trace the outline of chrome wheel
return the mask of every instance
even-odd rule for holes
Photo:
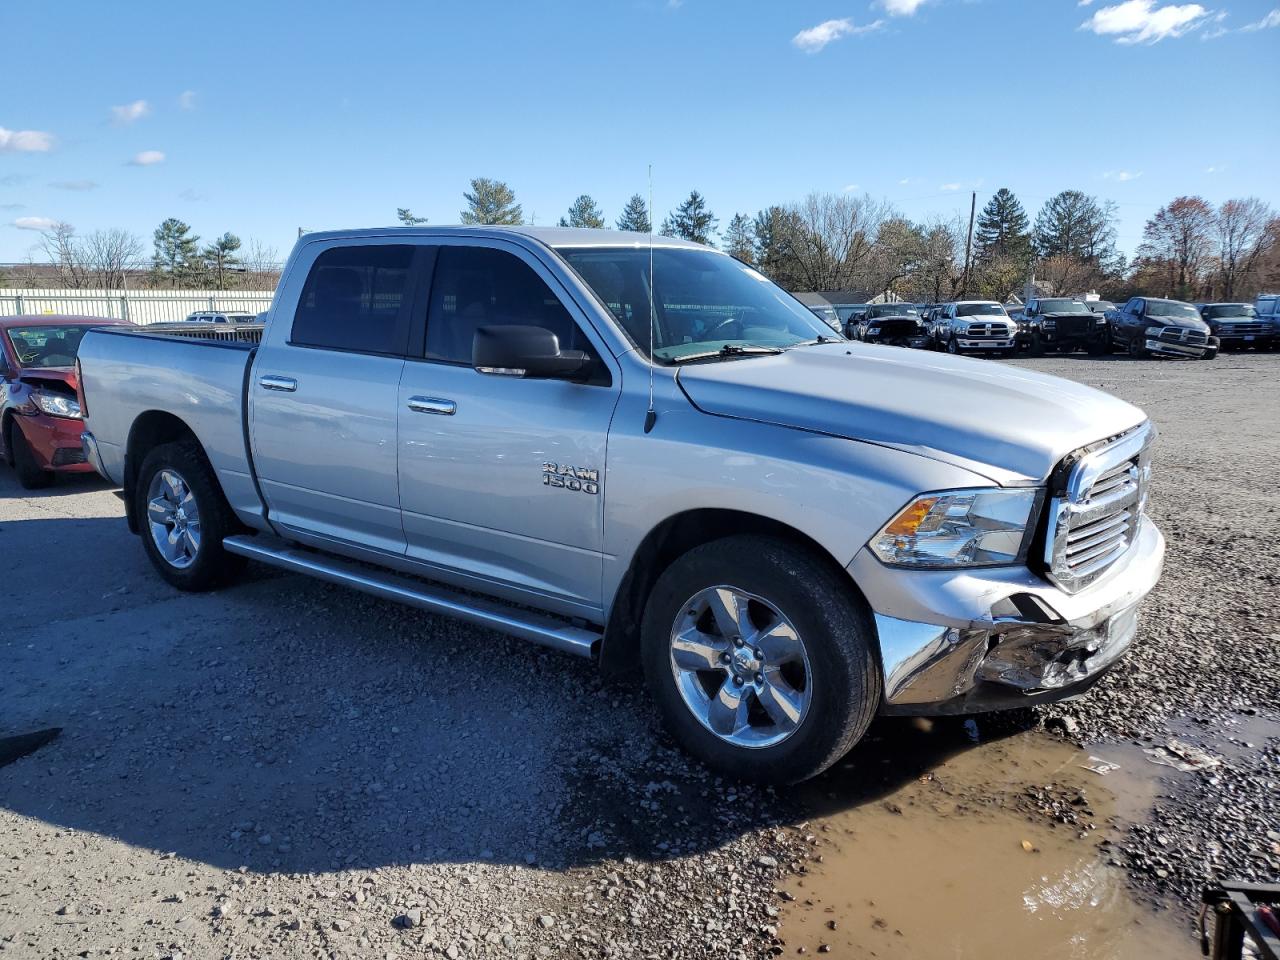
[[[198,505],[188,485],[181,475],[171,469],[163,469],[154,475],[149,486],[147,498],[147,518],[150,535],[159,553],[167,563],[178,569],[185,569],[194,562],[200,549],[201,527]]]
[[[684,604],[673,625],[670,638],[670,662],[678,690],[686,706],[704,727],[733,746],[760,748],[774,746],[792,735],[806,719],[812,696],[810,665],[803,639],[789,619],[768,600],[726,584],[703,589]]]

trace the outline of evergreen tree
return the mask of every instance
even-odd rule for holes
[[[664,220],[661,232],[664,236],[680,237],[697,243],[711,244],[718,220],[707,208],[705,198],[695,189],[684,202]]]
[[[977,220],[975,235],[976,257],[980,262],[1005,257],[1020,261],[1029,260],[1031,251],[1029,220],[1021,204],[1009,189],[1002,187],[987,202]]]
[[[743,262],[751,265],[755,265],[755,248],[754,235],[751,219],[745,214],[737,213],[731,218],[723,239],[723,249],[730,255]]]
[[[616,222],[616,227],[620,230],[647,233],[652,229],[648,210],[644,198],[639,194],[634,194],[627,202],[620,217]]]
[[[471,225],[520,225],[523,221],[523,213],[521,205],[515,202],[515,195],[506,183],[486,178],[476,178],[471,181],[471,192],[463,192],[469,208],[460,213],[461,223]]]
[[[788,290],[798,289],[799,283],[792,256],[792,244],[800,232],[794,213],[776,205],[758,212],[752,223],[754,246],[753,263],[772,280]]]
[[[199,237],[191,233],[191,227],[177,218],[167,218],[155,229],[153,236],[153,272],[167,279],[175,287],[182,281],[198,275],[201,269],[199,254]]]
[[[1040,257],[1065,256],[1106,267],[1115,259],[1115,205],[1104,203],[1077,190],[1067,190],[1056,195],[1046,202],[1036,218],[1034,233],[1035,248]]]
[[[576,199],[569,209],[567,218],[561,217],[558,225],[567,227],[590,228],[605,228],[605,222],[603,213],[590,196],[583,194]]]
[[[226,269],[236,266],[239,262],[235,252],[241,248],[241,240],[235,235],[227,232],[206,247],[203,252],[204,263],[216,281],[217,289],[225,289],[224,277]]]
[[[424,224],[428,223],[428,218],[414,216],[409,208],[397,208],[397,218],[403,226],[410,226]]]

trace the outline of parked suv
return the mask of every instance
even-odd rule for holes
[[[646,683],[674,738],[717,770],[734,778],[790,782],[814,775],[846,755],[877,714],[954,714],[1026,706],[1083,694],[1136,638],[1138,605],[1160,578],[1164,541],[1145,511],[1155,430],[1141,409],[1081,384],[959,357],[914,354],[846,341],[761,274],[724,253],[682,240],[619,231],[520,227],[406,227],[303,234],[286,267],[260,342],[209,341],[162,332],[92,331],[81,347],[87,452],[102,474],[123,486],[127,519],[157,573],[178,589],[205,590],[234,579],[247,557],[588,657],[630,688]]]
[[[1218,341],[1193,305],[1184,302],[1157,298],[1134,297],[1119,309],[1107,315],[1108,337],[1113,345],[1125,349],[1133,358],[1144,358],[1152,355],[1198,359],[1213,359],[1218,353]]]
[[[945,305],[934,330],[941,333],[943,346],[949,353],[992,352],[1011,355],[1016,349],[1016,323],[1008,315],[1003,305],[994,301],[960,301]]]
[[[1259,319],[1267,325],[1273,337],[1273,344],[1280,347],[1280,295],[1272,294],[1262,294],[1255,299],[1254,307]]]
[[[1106,351],[1106,317],[1094,313],[1084,301],[1072,298],[1035,298],[1028,301],[1022,313],[1027,331],[1027,348],[1032,355],[1040,355],[1047,351],[1071,352],[1083,348],[1094,356]]]
[[[1243,349],[1254,347],[1260,350],[1271,350],[1280,340],[1280,329],[1260,317],[1254,306],[1246,303],[1215,303],[1199,305],[1200,316],[1209,327],[1213,335],[1217,337],[1222,349]]]

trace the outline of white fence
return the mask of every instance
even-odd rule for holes
[[[77,289],[61,290],[0,288],[0,316],[59,314],[121,318],[140,324],[179,321],[196,311],[222,311],[258,313],[269,308],[274,291],[122,290],[95,290]]]

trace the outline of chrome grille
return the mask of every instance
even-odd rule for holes
[[[1260,322],[1235,322],[1234,323],[1224,322],[1220,324],[1219,335],[1224,337],[1253,336],[1265,334],[1265,325]]]
[[[1065,591],[1075,593],[1096,580],[1131,547],[1146,504],[1150,473],[1150,447],[1156,431],[1150,424],[1146,424],[1094,449],[1086,449],[1070,469],[1060,490],[1056,491],[1049,505],[1045,557],[1048,576]]]
[[[1000,339],[1004,339],[1013,335],[1013,328],[1000,323],[970,323],[964,331],[964,335],[969,338],[977,338],[988,337]]]
[[[1207,334],[1202,331],[1187,328],[1165,327],[1161,332],[1158,339],[1165,342],[1180,343],[1203,345],[1207,343]]]

